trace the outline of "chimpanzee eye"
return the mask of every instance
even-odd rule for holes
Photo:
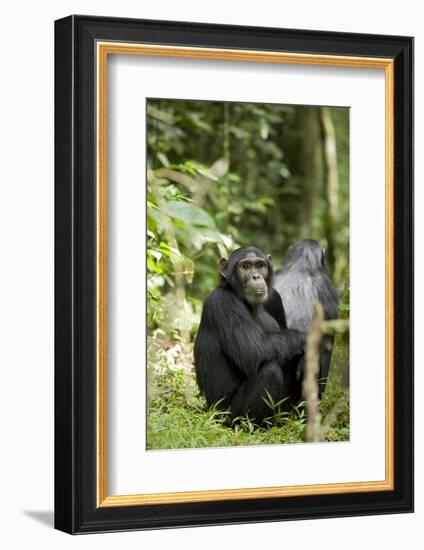
[[[261,261],[260,261],[256,263],[256,268],[259,269],[264,269],[266,265],[265,262]]]

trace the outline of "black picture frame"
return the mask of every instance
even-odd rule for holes
[[[241,523],[409,512],[413,509],[413,39],[409,37],[234,26],[82,16],[73,15],[55,22],[55,528],[72,534],[139,529]],[[261,51],[386,58],[394,60],[394,403],[394,490],[385,491],[182,503],[135,506],[98,507],[96,469],[96,235],[96,41],[112,41]]]

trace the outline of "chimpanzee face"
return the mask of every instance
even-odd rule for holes
[[[236,267],[237,277],[241,286],[242,287],[245,299],[249,304],[254,305],[264,304],[268,297],[268,287],[266,281],[268,277],[268,264],[266,259],[257,256],[254,252],[250,252],[238,262]]]

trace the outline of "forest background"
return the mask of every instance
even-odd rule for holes
[[[305,411],[301,406],[289,414],[281,413],[275,403],[270,403],[269,426],[257,427],[246,417],[233,426],[229,425],[226,414],[214,408],[207,410],[196,386],[192,356],[192,346],[200,319],[203,298],[217,285],[218,260],[239,246],[255,246],[272,256],[275,271],[280,265],[282,256],[288,247],[301,238],[315,238],[325,250],[330,277],[344,298],[341,305],[341,317],[348,317],[349,201],[349,109],[344,107],[307,106],[157,99],[148,99],[147,104],[147,179],[148,193],[147,216],[148,406],[147,449],[211,447],[219,446],[303,442],[306,437]],[[347,334],[336,337],[337,350],[333,355],[332,374],[320,407],[320,439],[324,441],[341,441],[349,439],[348,338]]]

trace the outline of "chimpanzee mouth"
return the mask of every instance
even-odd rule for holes
[[[254,304],[262,303],[266,300],[268,296],[268,292],[267,289],[259,289],[251,290],[253,289],[246,290],[245,295],[246,299],[249,303]]]

